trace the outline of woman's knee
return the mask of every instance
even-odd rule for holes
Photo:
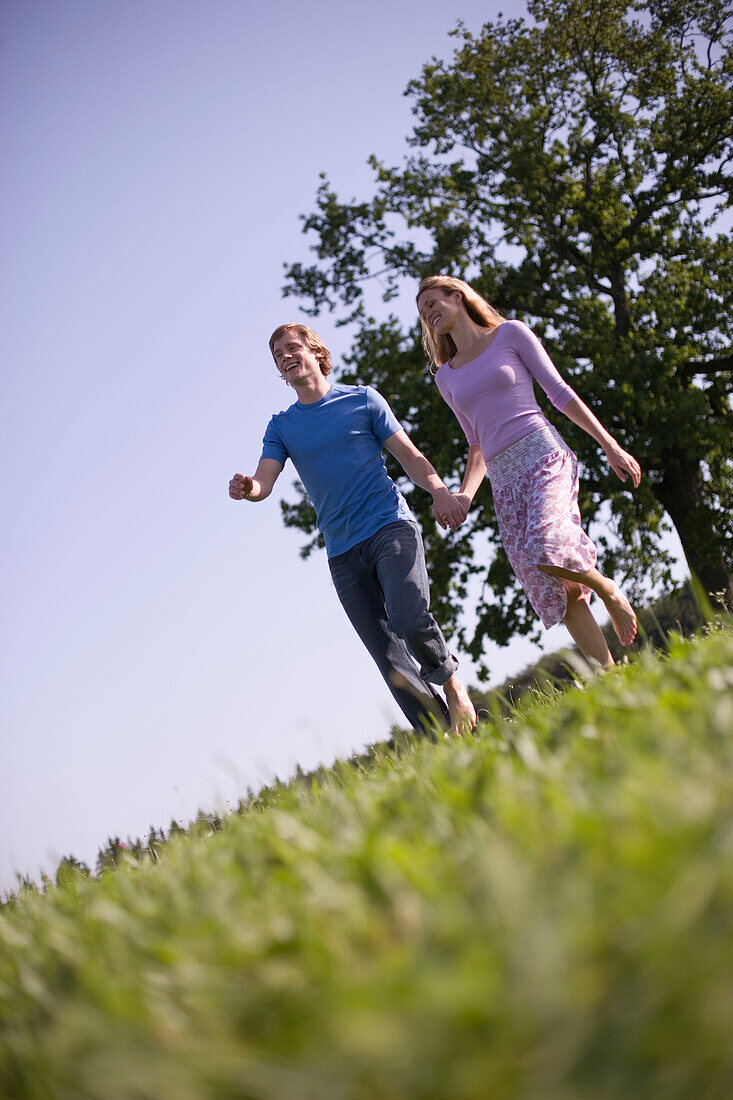
[[[566,589],[566,593],[568,604],[573,603],[575,604],[585,602],[586,597],[583,588],[578,583],[567,581],[563,581],[564,585]]]
[[[576,595],[567,594],[566,612],[563,621],[566,624],[572,623],[579,624],[586,621],[592,615],[588,603],[584,597],[580,594]]]

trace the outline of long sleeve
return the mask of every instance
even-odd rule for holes
[[[527,369],[544,391],[550,401],[557,410],[562,412],[571,399],[577,396],[574,390],[561,376],[538,337],[524,323],[515,321],[510,323],[512,328],[511,336],[514,348]]]

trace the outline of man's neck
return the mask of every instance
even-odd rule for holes
[[[325,376],[321,375],[319,379],[309,379],[304,381],[302,385],[294,385],[299,402],[304,405],[315,403],[323,398],[328,392],[331,387],[331,385]]]

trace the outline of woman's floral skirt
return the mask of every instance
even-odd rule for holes
[[[538,565],[550,565],[578,572],[587,572],[596,564],[596,547],[582,528],[578,502],[577,458],[554,428],[549,424],[530,433],[486,462],[501,538],[512,567],[531,603],[546,629],[564,620],[567,608],[567,593],[562,581],[543,572]],[[588,601],[592,592],[586,585],[579,585],[583,596]]]

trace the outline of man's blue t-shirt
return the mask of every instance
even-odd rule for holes
[[[395,520],[414,518],[404,498],[388,474],[382,453],[382,444],[402,427],[388,404],[373,387],[333,383],[324,397],[313,404],[295,403],[271,419],[264,435],[262,457],[274,459],[283,465],[290,457],[316,511],[319,530],[323,533],[329,559],[343,553]]]

